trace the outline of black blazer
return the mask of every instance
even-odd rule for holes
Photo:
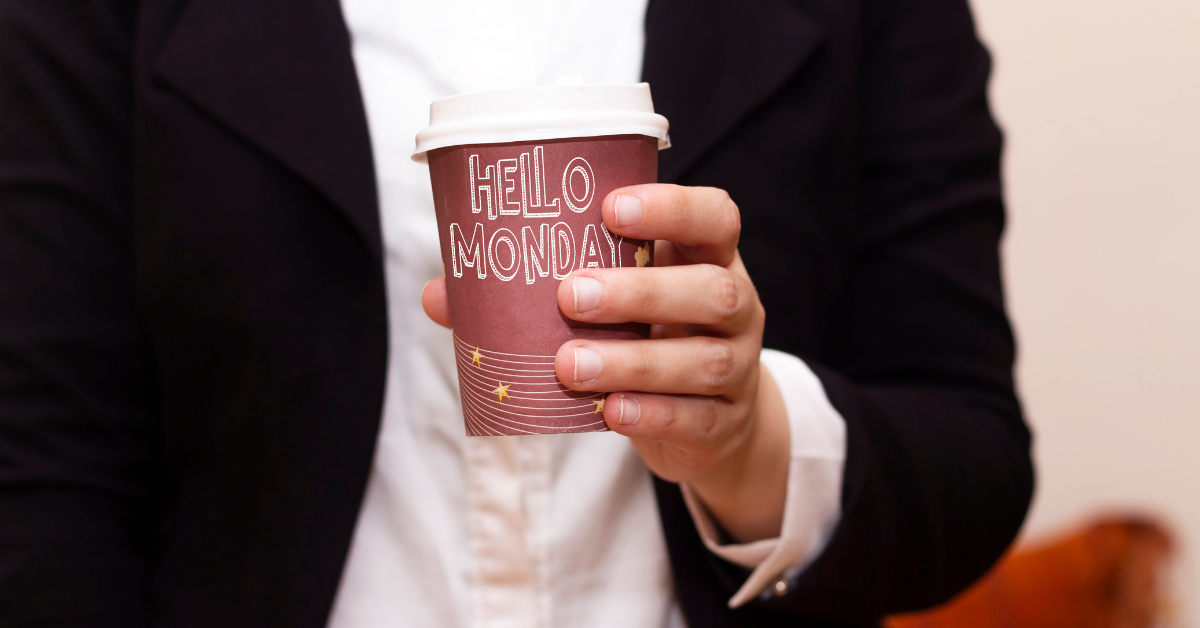
[[[380,230],[368,133],[345,25],[335,0],[0,0],[0,626],[322,627],[331,606],[358,512],[379,427],[388,345]],[[850,433],[841,523],[827,549],[782,596],[732,612],[725,604],[747,573],[705,552],[675,486],[658,482],[658,499],[680,599],[691,627],[871,625],[883,614],[944,601],[985,572],[1018,532],[1032,491],[1029,438],[1012,385],[1013,342],[1003,307],[997,248],[1004,220],[998,171],[1001,139],[984,98],[990,60],[978,41],[964,0],[656,0],[648,10],[645,73],[676,146],[661,154],[660,180],[726,188],[743,211],[742,253],[768,312],[765,344],[804,357],[819,375]]]

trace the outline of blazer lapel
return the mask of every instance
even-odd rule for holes
[[[176,24],[151,71],[210,115],[305,179],[343,212],[376,260],[383,259],[370,141],[351,51],[351,41],[335,2],[324,0],[192,0]]]
[[[668,118],[673,147],[660,155],[660,181],[678,181],[700,158],[760,104],[794,77],[825,36],[823,29],[786,0],[652,0],[647,11],[643,78],[651,84],[656,110]]]

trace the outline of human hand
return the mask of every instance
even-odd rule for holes
[[[737,250],[741,222],[738,208],[723,190],[651,184],[615,189],[601,205],[604,223],[612,233],[634,239],[655,240],[655,268],[590,268],[573,271],[558,287],[559,308],[569,318],[588,323],[653,323],[650,340],[570,340],[559,349],[555,363],[557,377],[572,390],[609,393],[604,404],[604,418],[611,430],[629,437],[648,467],[665,480],[689,484],[710,512],[735,539],[745,542],[778,535],[782,522],[790,448],[789,431],[783,402],[768,373],[758,367],[765,313]],[[425,309],[436,322],[449,326],[444,279],[428,283],[422,296]]]

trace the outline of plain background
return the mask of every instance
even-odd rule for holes
[[[1200,627],[1200,353],[1200,1],[1189,0],[972,0],[981,35],[996,57],[992,101],[1007,138],[1005,169],[1010,221],[1003,251],[1009,303],[1019,341],[1018,383],[1035,433],[1039,486],[1025,536],[1034,541],[1105,512],[1137,511],[1157,514],[1173,526],[1184,546],[1175,574],[1175,626]]]

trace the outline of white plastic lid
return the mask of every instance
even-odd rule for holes
[[[430,105],[430,125],[417,134],[413,160],[425,164],[427,151],[450,146],[635,134],[657,138],[660,150],[670,146],[667,119],[654,111],[649,84],[619,85],[585,85],[580,77],[562,77],[558,84],[457,95],[437,100]]]

